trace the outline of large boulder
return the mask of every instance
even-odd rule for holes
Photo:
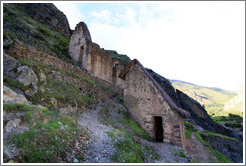
[[[16,79],[25,86],[27,86],[33,83],[34,83],[34,84],[38,82],[38,79],[36,75],[32,69],[31,67],[27,66],[21,66],[17,68],[17,75]]]
[[[18,61],[9,56],[4,52],[3,53],[3,77],[6,78],[14,79],[16,75],[15,70],[16,66],[19,65]]]
[[[92,41],[91,36],[89,30],[87,26],[84,22],[79,22],[81,23],[77,24],[75,29],[71,37],[70,42],[69,49],[69,53],[71,56],[74,62],[79,65],[84,69],[87,69],[88,61],[89,48]]]
[[[18,94],[9,88],[4,85],[3,86],[3,103],[9,104],[14,103],[29,104],[27,99],[21,94]]]

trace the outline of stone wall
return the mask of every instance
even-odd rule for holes
[[[125,105],[129,108],[129,110],[133,116],[139,123],[144,130],[146,130],[149,135],[155,140],[154,123],[154,116],[158,116],[162,117],[163,127],[163,141],[172,143],[178,145],[183,146],[184,136],[184,132],[183,119],[181,115],[177,111],[172,109],[167,102],[163,97],[158,89],[157,89],[152,81],[145,73],[137,63],[132,68],[127,74],[125,79],[124,100]]]
[[[121,64],[118,59],[112,58],[108,52],[100,48],[98,44],[92,42],[88,37],[89,31],[83,23],[77,25],[70,41],[70,53],[75,62],[79,63],[85,70],[95,78],[99,78],[107,82],[113,86],[115,90],[123,92],[124,96],[124,102],[127,107],[134,118],[149,135],[154,139],[157,137],[155,133],[161,133],[156,131],[157,122],[155,122],[155,117],[157,116],[162,118],[162,130],[159,130],[162,132],[161,141],[168,142],[184,147],[185,143],[184,144],[185,138],[183,116],[187,116],[187,112],[177,107],[176,105],[168,95],[137,60],[133,60],[132,62],[125,66]],[[88,47],[87,51],[83,50]]]
[[[109,53],[108,53],[100,48],[99,45],[95,44],[96,43],[91,43],[91,46],[89,50],[88,60],[88,64],[87,71],[95,77],[105,80],[115,86],[115,89],[123,89],[124,87],[124,82],[122,79],[118,78],[119,73],[124,69],[124,66],[119,63],[119,60],[110,57]]]
[[[69,49],[69,53],[71,56],[74,62],[81,66],[83,69],[87,69],[88,61],[88,56],[90,44],[92,40],[91,39],[90,33],[88,29],[86,24],[84,22],[80,22],[76,27],[75,30],[72,35],[70,41]]]

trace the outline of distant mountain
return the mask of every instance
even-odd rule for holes
[[[236,97],[237,93],[233,91],[228,91],[218,88],[201,86],[191,83],[183,81],[177,80],[170,80],[170,81],[175,88],[180,90],[185,93],[192,98],[197,101],[206,108],[207,112],[211,115],[224,115],[228,113],[241,114],[240,112],[242,112],[240,108],[240,106],[238,106],[234,109],[230,109],[230,111],[224,109],[225,104],[226,104],[228,109],[229,105],[235,105],[236,104],[231,101],[233,101],[232,99]]]

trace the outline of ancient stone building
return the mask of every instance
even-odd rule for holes
[[[109,53],[100,48],[98,44],[92,43],[89,31],[84,23],[78,23],[70,41],[70,54],[75,62],[79,64],[93,76],[108,82],[113,85],[118,92],[121,92],[124,97],[124,104],[128,107],[130,112],[135,119],[148,134],[152,137],[154,141],[161,142],[168,142],[184,147],[185,143],[185,137],[183,117],[188,117],[189,113],[181,108],[177,107],[173,101],[163,89],[159,85],[146,70],[139,61],[135,59],[126,65],[121,64],[117,59],[111,57]]]
[[[71,40],[69,47],[69,53],[74,61],[81,66],[82,66],[83,69],[87,69],[88,61],[88,56],[89,48],[91,41],[91,37],[88,29],[86,24],[84,22],[80,22],[76,27],[72,35],[70,40]]]

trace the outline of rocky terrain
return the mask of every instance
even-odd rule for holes
[[[150,69],[148,71],[174,101],[178,106],[190,112],[191,116],[185,121],[186,135],[186,149],[166,143],[157,143],[152,141],[147,133],[133,119],[129,111],[124,105],[124,100],[120,93],[114,90],[112,85],[98,78],[93,77],[74,63],[68,51],[70,38],[72,33],[65,15],[52,4],[12,4],[4,3],[3,8],[3,52],[3,120],[3,158],[5,163],[45,163],[125,163],[139,162],[154,163],[171,163],[176,162],[180,163],[199,162],[242,162],[242,136],[212,121],[210,117],[202,106],[182,92],[174,89],[170,82]],[[106,50],[110,56],[116,58],[123,64],[127,64],[130,59],[125,55],[120,55],[116,51]],[[219,140],[221,144],[216,144]],[[205,155],[197,155],[200,153]]]

